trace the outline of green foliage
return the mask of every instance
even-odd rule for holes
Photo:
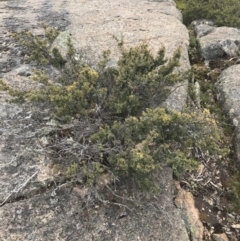
[[[111,87],[108,99],[109,103],[109,107],[112,112],[125,117],[131,115],[139,115],[146,108],[152,106],[157,106],[164,101],[169,93],[168,87],[184,79],[182,78],[184,77],[172,72],[175,67],[179,66],[180,50],[176,51],[171,59],[165,59],[165,51],[162,47],[158,52],[157,56],[154,58],[147,45],[144,43],[139,46],[126,49],[122,46],[120,47],[121,57],[118,63],[118,68],[113,80],[114,82]]]
[[[234,211],[239,213],[240,211],[240,174],[239,172],[235,174],[228,182],[229,193],[229,197],[230,201],[229,206],[230,211]]]
[[[96,185],[96,184],[104,173],[105,171],[104,166],[99,163],[101,162],[94,162],[96,163],[91,163],[84,165],[83,170],[84,175],[85,173],[86,178],[86,182],[87,184],[93,186],[91,185]]]
[[[219,73],[216,73],[212,72],[210,68],[205,66],[204,64],[196,64],[192,65],[191,71],[194,81],[198,81],[198,82],[200,86],[200,103],[203,108],[207,108],[208,109],[212,112],[214,113],[217,108],[217,103],[215,103],[214,97],[215,93],[215,89],[214,85],[216,82],[219,75]],[[194,82],[189,84],[189,88],[191,95],[193,101],[195,99],[194,92],[195,84]]]
[[[98,73],[96,71],[80,61],[76,60],[76,52],[69,37],[67,44],[68,50],[64,59],[59,50],[55,46],[53,49],[52,44],[60,32],[47,26],[43,25],[45,32],[44,37],[39,37],[30,32],[22,32],[14,34],[14,38],[29,50],[30,54],[29,60],[34,61],[40,68],[36,70],[33,79],[45,85],[43,88],[27,92],[24,97],[32,101],[47,101],[52,104],[56,110],[56,114],[64,117],[67,121],[72,117],[78,117],[82,115],[90,114],[94,110],[96,103],[96,98],[104,92],[105,89],[97,88]],[[45,71],[41,70],[41,65],[51,65],[60,70],[60,75],[57,81],[55,80],[51,80]]]
[[[40,70],[36,70],[32,80],[42,83],[43,87],[21,94],[27,99],[34,101],[42,101],[47,102],[53,106],[55,114],[68,120],[76,117],[82,125],[76,127],[75,134],[71,136],[74,144],[65,148],[61,140],[55,140],[52,151],[56,157],[62,150],[57,163],[61,163],[63,155],[67,163],[66,175],[73,178],[79,171],[84,174],[87,184],[96,185],[98,178],[107,171],[116,176],[127,176],[133,178],[141,188],[149,188],[149,175],[158,171],[163,165],[170,165],[177,176],[183,172],[195,168],[198,163],[191,157],[191,148],[196,147],[207,150],[213,155],[223,155],[228,151],[220,148],[222,134],[207,109],[200,116],[195,113],[181,113],[167,110],[160,107],[171,91],[171,86],[187,78],[188,73],[180,74],[176,69],[179,65],[180,52],[179,48],[174,54],[172,58],[166,60],[164,48],[160,48],[155,57],[144,42],[138,46],[126,49],[122,41],[118,43],[120,55],[117,68],[106,68],[110,52],[104,52],[103,57],[99,64],[99,70],[94,69],[76,57],[77,52],[69,38],[67,44],[68,50],[66,56],[62,56],[57,48],[52,48],[52,44],[58,33],[58,31],[45,27],[45,34],[42,38],[35,36],[31,33],[22,32],[14,36],[30,51],[30,59],[39,65]],[[51,79],[42,69],[42,65],[51,65],[58,69],[60,74],[59,79]],[[2,83],[3,89],[12,92],[11,88]]]
[[[133,116],[126,118],[124,122],[115,121],[111,126],[107,125],[92,136],[91,140],[97,142],[100,149],[107,149],[111,147],[117,151],[110,153],[109,162],[120,172],[124,172],[138,179],[145,177],[154,170],[167,163],[172,167],[176,175],[180,175],[184,171],[193,169],[197,166],[197,162],[191,158],[189,148],[196,146],[205,150],[209,150],[211,154],[226,155],[229,149],[222,149],[218,147],[223,134],[219,130],[216,123],[212,118],[208,110],[204,111],[203,116],[198,116],[194,113],[181,113],[167,110],[159,107],[156,108],[148,108],[139,117]]]
[[[31,91],[26,94],[26,98],[27,98],[33,101],[47,101],[55,107],[57,115],[69,119],[69,117],[78,117],[89,114],[94,111],[95,106],[94,105],[96,95],[101,93],[102,89],[96,89],[96,81],[98,77],[98,73],[86,65],[82,65],[80,69],[76,81],[66,81],[61,84],[56,84],[49,80],[48,79],[45,73],[38,71],[35,72],[35,76],[33,78],[40,82],[45,84],[45,88],[41,89],[37,91]],[[73,74],[76,75],[76,73]]]
[[[180,0],[182,1],[177,1],[178,6],[182,8],[183,12],[183,19],[185,24],[188,25],[193,21],[199,19],[207,19],[212,20],[215,24],[219,26],[223,26],[240,27],[240,1],[238,0],[220,0],[222,1],[216,0],[190,0],[192,1],[184,0]]]
[[[29,59],[31,61],[36,61],[36,63],[42,65],[46,65],[50,64],[57,67],[62,67],[65,63],[65,61],[61,55],[58,49],[56,48],[51,49],[51,45],[58,35],[59,31],[55,29],[47,27],[46,25],[42,24],[43,29],[44,28],[45,32],[44,37],[39,37],[33,34],[32,32],[28,31],[24,31],[24,30],[18,33],[13,34],[13,37],[29,50],[30,54]]]
[[[177,8],[182,11],[186,9],[187,5],[187,1],[185,0],[175,0]]]
[[[211,108],[210,104],[211,104],[209,100],[208,102],[208,97],[207,95],[209,91],[212,91],[213,87],[213,82],[210,81],[209,76],[209,72],[210,72],[209,68],[204,65],[200,64],[201,65],[193,65],[192,68],[192,72],[195,80],[199,82],[201,89],[200,88],[202,96],[200,96],[201,106],[205,108]]]
[[[189,45],[188,50],[189,58],[191,65],[196,64],[202,62],[202,58],[200,56],[200,47],[199,42],[195,36],[193,29],[189,28]]]
[[[73,178],[75,175],[76,177],[76,175],[78,171],[78,165],[79,164],[76,163],[72,164],[67,167],[66,176],[69,178]]]
[[[6,83],[1,79],[0,80],[0,91],[8,91],[10,95],[14,97],[14,100],[13,98],[12,102],[16,102],[19,103],[24,102],[25,98],[25,93],[23,92],[12,88]]]
[[[8,91],[10,89],[8,85],[1,79],[0,80],[0,91]]]
[[[95,70],[86,64],[76,60],[75,56],[76,52],[70,39],[68,39],[68,51],[64,60],[57,48],[51,48],[51,44],[58,34],[56,30],[49,29],[45,25],[45,35],[41,38],[33,35],[31,32],[15,34],[15,38],[19,40],[24,46],[28,47],[31,53],[30,58],[40,65],[50,64],[61,70],[61,76],[57,82],[52,81],[45,72],[36,70],[33,80],[36,80],[45,85],[45,88],[27,93],[26,97],[33,101],[49,101],[56,109],[56,115],[63,116],[67,119],[70,117],[78,117],[95,113],[97,108],[122,117],[139,114],[146,108],[150,106],[157,106],[165,100],[169,92],[168,87],[184,79],[181,75],[173,72],[174,68],[179,65],[180,49],[176,51],[171,59],[165,59],[165,52],[164,47],[160,49],[156,57],[153,56],[145,43],[129,49],[125,49],[123,45],[119,42],[119,50],[122,56],[118,62],[118,69],[106,69],[105,67],[109,56],[109,52],[104,53],[103,58],[99,65],[100,69],[100,74]]]

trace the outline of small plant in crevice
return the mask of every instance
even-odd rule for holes
[[[203,60],[200,55],[200,47],[199,42],[196,37],[193,29],[191,27],[188,28],[189,32],[189,46],[188,51],[190,63],[191,65],[201,63],[203,63]]]
[[[67,178],[71,178],[75,177],[78,171],[78,164],[76,163],[74,163],[72,164],[67,167],[66,174]]]
[[[201,93],[200,96],[200,102],[202,107],[211,109],[213,106],[215,101],[214,101],[213,97],[214,87],[213,83],[209,77],[210,69],[207,67],[203,65],[193,65],[192,68],[192,72],[194,76],[194,81],[198,81],[200,88]]]
[[[201,222],[206,223],[207,223],[207,222],[209,218],[207,213],[203,211],[202,210],[199,214],[199,220],[200,218]]]
[[[208,67],[203,64],[195,64],[194,66],[193,64],[191,71],[193,76],[192,78],[192,82],[189,83],[189,96],[194,104],[196,99],[195,84],[195,80],[199,83],[200,89],[200,96],[199,94],[200,102],[200,108],[204,108],[208,109],[217,122],[221,128],[223,128],[225,142],[227,146],[231,146],[232,134],[232,126],[230,121],[223,112],[221,105],[222,104],[217,101],[216,93],[215,84],[220,73],[215,73]]]
[[[90,185],[96,185],[103,174],[109,173],[112,177],[119,178],[129,177],[134,180],[141,189],[149,190],[153,187],[149,180],[150,175],[157,172],[165,165],[171,166],[176,176],[180,175],[184,172],[197,167],[198,163],[191,154],[191,148],[196,147],[207,150],[213,155],[225,155],[228,151],[221,146],[223,133],[206,108],[201,116],[191,110],[181,113],[169,110],[161,106],[171,92],[173,85],[185,80],[189,73],[178,73],[175,68],[179,66],[181,52],[178,48],[170,59],[165,58],[165,48],[160,48],[157,54],[153,56],[146,43],[127,49],[122,42],[118,42],[120,56],[117,68],[106,68],[109,57],[109,51],[105,52],[98,68],[94,68],[85,63],[80,59],[75,58],[77,52],[70,39],[68,39],[66,56],[62,56],[58,48],[52,46],[59,32],[45,26],[45,35],[41,37],[35,36],[31,33],[23,33],[15,34],[15,38],[29,50],[30,59],[38,67],[32,79],[42,84],[41,88],[24,92],[21,92],[24,99],[38,103],[39,101],[49,103],[55,116],[60,117],[70,126],[71,131],[67,132],[60,127],[56,127],[56,135],[49,136],[50,142],[48,146],[50,159],[59,167],[64,166],[65,175],[69,178],[79,177]],[[53,79],[41,69],[44,65],[49,65],[58,70],[59,74],[57,78]],[[1,82],[2,88],[10,92],[14,89]]]
[[[238,170],[228,181],[228,197],[229,201],[228,206],[229,211],[233,211],[238,213],[239,215],[240,213],[240,173]]]
[[[194,105],[203,108],[209,109],[213,113],[215,108],[216,102],[214,84],[217,80],[220,73],[212,71],[209,67],[206,66],[200,53],[200,45],[195,35],[194,30],[191,26],[188,27],[189,33],[189,46],[188,50],[189,58],[191,66],[191,78],[189,82],[188,92],[190,99]],[[196,103],[200,101],[200,106]],[[195,89],[199,86],[199,90]]]
[[[200,47],[191,25],[192,21],[202,19],[211,20],[215,26],[229,26],[239,28],[240,26],[239,16],[240,10],[240,2],[237,0],[224,0],[220,1],[216,0],[205,0],[201,1],[197,0],[193,0],[189,1],[185,0],[174,0],[177,4],[178,9],[181,9],[183,16],[183,23],[189,28],[189,57],[192,67],[191,69],[192,77],[188,87],[189,101],[189,105],[201,110],[204,108],[208,109],[217,124],[223,133],[221,147],[228,149],[228,154],[223,158],[216,160],[216,164],[224,168],[226,172],[224,172],[226,176],[230,175],[232,177],[226,180],[222,176],[220,180],[223,186],[227,188],[222,195],[221,200],[222,203],[228,202],[225,206],[229,212],[235,212],[239,214],[240,206],[240,172],[236,168],[235,157],[234,153],[233,142],[234,131],[232,121],[224,111],[222,105],[217,98],[217,93],[215,88],[215,84],[222,71],[235,63],[235,61],[232,61],[229,56],[225,56],[221,59],[210,60],[208,66],[205,65],[199,53]],[[199,214],[202,221],[206,223],[208,218],[204,212]],[[199,96],[196,96],[196,82],[199,84],[200,88]],[[196,103],[198,97],[200,100],[200,108]]]

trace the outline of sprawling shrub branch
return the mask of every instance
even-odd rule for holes
[[[176,51],[170,59],[165,58],[165,49],[161,47],[155,57],[145,43],[126,49],[123,44],[119,44],[120,57],[117,68],[105,68],[109,58],[109,51],[105,52],[99,64],[99,69],[94,69],[80,59],[76,57],[77,52],[69,38],[67,44],[68,50],[64,58],[56,47],[51,47],[59,32],[44,25],[45,33],[44,37],[36,37],[31,32],[15,34],[15,38],[24,46],[28,48],[31,60],[38,64],[39,68],[34,74],[33,79],[42,83],[42,88],[22,93],[23,98],[33,101],[43,101],[48,103],[52,106],[54,114],[70,122],[67,127],[56,128],[55,133],[49,134],[49,145],[45,148],[53,163],[53,168],[62,169],[69,178],[75,177],[94,185],[103,173],[108,173],[115,177],[126,176],[132,177],[142,188],[147,187],[149,175],[168,163],[177,175],[196,167],[197,163],[191,154],[191,149],[197,147],[209,152],[213,155],[219,155],[228,151],[219,148],[221,141],[221,132],[207,110],[201,115],[194,113],[179,113],[160,107],[169,94],[173,85],[186,79],[186,74],[178,73],[176,69],[179,65],[180,49]],[[59,77],[52,80],[48,74],[40,70],[45,64],[50,65],[59,70]],[[12,91],[5,83],[1,81],[2,89]]]

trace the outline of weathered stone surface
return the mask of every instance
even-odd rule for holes
[[[179,186],[179,184],[176,184],[179,192],[175,200],[175,203],[177,206],[182,212],[181,214],[187,228],[187,230],[192,241],[201,241],[203,240],[203,236],[204,228],[202,222],[200,221],[199,214],[198,210],[195,207],[194,199],[192,194],[190,192],[186,191]]]
[[[204,23],[198,21],[193,23],[194,28],[198,39],[200,44],[201,52],[202,57],[206,60],[209,60],[223,57],[225,55],[233,57],[234,56],[238,56],[239,54],[240,38],[240,30],[236,28],[226,27],[214,27],[210,24],[211,25]]]
[[[197,38],[200,38],[208,34],[214,30],[216,28],[212,25],[214,24],[210,21],[210,22],[207,20],[195,20],[197,21],[193,21],[191,25],[193,26],[196,34]]]
[[[189,240],[186,231],[181,229],[184,227],[183,222],[179,217],[177,209],[174,209],[170,195],[172,174],[170,169],[166,169],[159,174],[162,192],[162,195],[144,195],[135,191],[130,189],[128,183],[121,185],[125,188],[122,191],[126,197],[134,197],[134,202],[126,200],[121,200],[110,192],[106,198],[106,189],[99,190],[98,194],[102,200],[113,200],[111,204],[102,202],[94,197],[94,191],[85,189],[79,185],[74,185],[66,184],[54,189],[45,192],[28,199],[4,205],[0,210],[0,239],[3,240],[59,240],[96,240],[103,241],[107,240],[136,241],[140,240],[145,241],[153,240],[184,241]],[[116,204],[120,201],[127,207]]]
[[[213,241],[228,241],[229,240],[227,236],[225,236],[227,235],[223,233],[221,234],[213,234],[212,239],[213,237]]]
[[[0,153],[0,206],[17,198],[29,195],[42,188],[47,188],[47,184],[54,178],[49,175],[48,166],[48,161],[45,157],[45,153],[42,146],[38,142],[38,140],[41,136],[50,132],[52,128],[47,126],[41,119],[43,116],[48,114],[47,111],[40,108],[34,110],[33,106],[10,104],[1,102],[0,109],[0,128],[1,132]]]
[[[234,132],[235,136],[235,140],[234,142],[235,146],[235,150],[237,157],[238,161],[240,161],[240,127],[238,124],[240,120],[240,65],[233,65],[222,72],[218,79],[218,81],[216,84],[217,89],[218,93],[218,100],[222,103],[224,108],[226,112],[233,121],[233,125],[235,126],[235,130]]]
[[[138,1],[131,1],[123,0],[116,2],[106,0],[101,2],[97,1],[59,1],[52,3],[41,1],[29,0],[27,1],[15,1],[5,2],[1,4],[4,11],[1,22],[2,32],[0,36],[5,50],[2,55],[0,71],[2,74],[17,68],[26,61],[22,58],[25,54],[24,50],[20,50],[15,42],[12,42],[9,33],[22,29],[29,29],[40,35],[39,28],[40,22],[43,21],[50,25],[60,29],[71,35],[72,39],[77,43],[77,47],[81,52],[91,63],[96,64],[100,58],[103,51],[109,48],[112,53],[112,61],[116,62],[119,55],[116,41],[113,36],[121,39],[122,35],[127,46],[131,46],[146,41],[155,53],[163,44],[166,49],[167,56],[171,56],[174,51],[179,47],[182,49],[181,70],[185,70],[189,69],[189,63],[187,50],[188,40],[188,32],[185,26],[181,22],[181,14],[176,8],[173,0],[165,1],[148,1],[144,0]],[[186,95],[186,82],[181,84],[171,96],[167,102],[167,106],[179,110],[185,105]]]
[[[32,67],[29,65],[24,65],[20,66],[20,67],[16,69],[18,75],[23,76],[30,76],[32,73]]]
[[[218,90],[218,97],[219,101],[223,102],[224,104],[225,109],[233,119],[234,117],[238,118],[240,115],[240,80],[240,65],[233,65],[222,72],[218,79],[218,81],[216,84],[216,86]]]

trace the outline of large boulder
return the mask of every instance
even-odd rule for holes
[[[197,38],[199,41],[200,46],[200,50],[202,57],[206,60],[216,59],[221,57],[226,56],[234,57],[240,54],[239,48],[240,44],[240,29],[228,27],[214,27],[211,21],[204,20],[200,21],[199,20],[192,23],[192,24],[196,33]]]
[[[157,195],[143,194],[133,190],[126,185],[119,188],[117,193],[113,192],[111,197],[107,197],[109,190],[100,190],[101,195],[90,189],[85,190],[79,183],[69,183],[62,177],[61,172],[55,172],[51,168],[50,161],[45,155],[44,146],[48,145],[47,137],[58,123],[51,121],[49,110],[46,105],[35,107],[28,104],[12,104],[3,102],[8,96],[1,91],[0,122],[0,224],[0,240],[123,240],[154,240],[185,241],[189,240],[186,228],[178,210],[172,203],[172,171],[168,168],[163,168],[157,179],[161,193]],[[176,8],[174,1],[121,0],[117,1],[107,0],[76,1],[68,0],[61,0],[52,2],[40,0],[13,0],[11,1],[0,1],[1,14],[0,19],[1,30],[0,35],[0,77],[9,84],[21,89],[35,88],[36,83],[31,82],[32,67],[24,58],[26,52],[11,37],[11,33],[22,29],[29,30],[41,35],[40,23],[44,22],[63,31],[62,36],[70,35],[85,58],[94,66],[100,58],[103,50],[110,49],[112,53],[112,64],[116,63],[119,55],[116,42],[112,36],[119,38],[123,37],[127,47],[146,41],[154,53],[163,45],[169,58],[179,46],[182,51],[180,72],[190,69],[187,50],[188,44],[188,31],[181,21],[181,14]],[[177,86],[166,102],[167,106],[172,109],[181,110],[185,105],[187,94],[187,81]],[[126,201],[127,197],[134,197],[135,203]],[[125,199],[119,201],[119,195],[123,195]],[[62,47],[60,38],[58,46]]]
[[[77,47],[81,52],[94,66],[101,57],[104,50],[110,49],[112,54],[111,63],[116,63],[119,53],[116,40],[112,37],[123,38],[126,46],[132,46],[140,43],[146,41],[154,53],[162,46],[166,47],[166,56],[171,57],[174,51],[180,47],[182,52],[181,63],[181,71],[190,69],[187,49],[188,45],[188,32],[185,26],[181,23],[182,18],[181,13],[177,10],[173,0],[163,1],[131,1],[123,0],[116,2],[108,0],[101,1],[97,0],[91,1],[60,1],[49,3],[33,0],[26,1],[17,1],[1,2],[3,11],[1,23],[2,29],[0,36],[4,50],[1,54],[0,61],[0,77],[5,78],[5,73],[11,74],[12,77],[17,74],[10,72],[24,64],[24,50],[18,49],[19,45],[11,41],[10,33],[18,30],[25,29],[31,30],[37,34],[43,34],[40,30],[40,23],[44,22],[49,25],[57,28],[65,32],[61,36],[71,35],[71,36]],[[186,90],[187,86],[186,82],[180,85],[169,98],[166,105],[177,110],[181,110],[185,105],[187,94]],[[29,75],[29,71],[25,70],[24,74]]]

